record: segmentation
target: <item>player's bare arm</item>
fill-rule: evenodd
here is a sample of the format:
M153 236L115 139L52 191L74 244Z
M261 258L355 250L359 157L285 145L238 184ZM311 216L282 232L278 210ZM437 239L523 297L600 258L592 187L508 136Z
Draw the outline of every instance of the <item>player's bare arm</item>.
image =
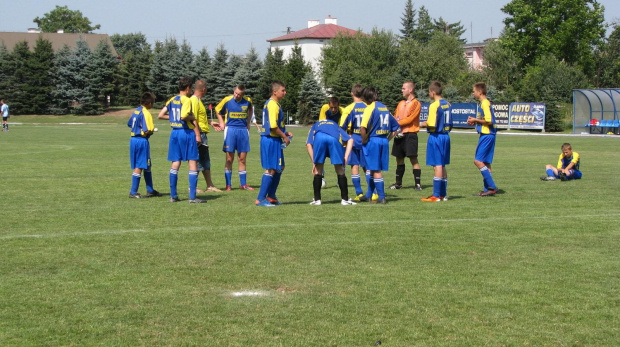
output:
M168 110L166 106L164 106L160 111L158 115L158 119L164 119L169 120Z

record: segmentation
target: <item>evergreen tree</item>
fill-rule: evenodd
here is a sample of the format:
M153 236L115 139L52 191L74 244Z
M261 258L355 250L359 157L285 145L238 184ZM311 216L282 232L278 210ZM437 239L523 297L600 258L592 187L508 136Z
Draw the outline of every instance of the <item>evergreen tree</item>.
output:
M64 45L61 49L56 51L54 57L54 73L52 80L55 88L52 90L53 102L50 106L50 113L60 115L69 113L70 109L71 101L68 90L71 88L71 81L69 81L70 75L67 69L72 52L68 45Z
M307 73L311 71L310 66L305 63L301 52L301 48L296 43L292 50L291 56L287 60L285 64L286 78L282 81L286 84L287 96L282 100L281 104L284 110L289 112L289 114L296 114L299 100L299 93L301 86L301 82Z
M431 18L425 6L421 6L418 11L418 19L416 29L414 30L413 39L414 39L421 43L426 43L430 41L434 30L434 26Z
M190 77L194 79L196 78L195 73L192 68L193 66L194 55L192 51L191 46L185 39L180 47L178 61L179 77L176 81L182 77Z
M245 94L254 99L255 96L259 95L259 82L262 76L263 65L255 48L251 46L251 48L244 58L242 65L236 73L234 78L235 84L243 84L246 86L246 90Z
M100 105L95 99L90 82L89 71L89 62L92 54L86 42L82 40L78 40L76 49L69 54L63 64L59 66L57 73L56 88L57 86L57 97L61 99L61 104L67 104L70 112L74 114L82 115L87 114L98 114L101 110Z
M195 80L202 79L207 83L207 91L206 95L201 99L207 108L209 104L213 104L215 102L212 93L212 89L214 85L214 79L213 74L211 70L211 58L206 48L203 47L195 57L194 57L191 68L192 74Z
M276 48L273 52L269 49L265 58L264 71L259 82L259 94L254 97L256 105L260 105L257 111L257 117L259 117L258 110L262 110L263 104L271 97L270 88L271 82L278 80L283 82L286 78L286 72L284 68L285 62L283 58L283 50Z
M297 120L302 124L310 124L318 120L321 107L325 100L325 96L312 71L308 71L302 81L298 97L298 115Z
M212 62L212 68L214 75L214 83L211 89L214 99L214 103L218 102L223 98L231 93L229 85L233 76L232 75L232 70L229 68L228 63L229 55L223 44L219 44L215 52Z
M147 83L149 77L152 61L152 54L150 45L146 42L146 36L140 33L131 33L122 35L116 34L111 36L111 40L117 52L121 58L115 80L115 89L114 94L116 97L112 99L112 105L137 105L142 94L148 90Z
M114 84L118 62L117 58L112 55L111 49L106 40L101 40L91 55L88 65L88 75L91 91L99 107L96 112L100 113L108 105L107 98L113 93L115 88Z
M445 21L441 16L438 20L433 20L435 31L440 32L453 37L461 41L463 44L466 43L466 40L461 38L465 31L463 24L462 26L460 21L455 23L449 23Z
M356 76L356 68L352 62L344 62L338 66L334 73L333 78L330 79L332 84L327 87L328 93L333 96L338 97L342 105L346 105L352 102L351 93L351 89L354 84L360 83Z
M165 74L165 65L164 47L163 42L157 41L154 48L152 62L147 83L148 89L155 94L158 101L165 101L174 94L168 94L169 84Z
M10 80L12 76L13 69L11 67L11 56L7 48L3 42L0 42L0 90L2 94L0 97L9 100L7 91L10 85Z
M30 65L30 88L29 92L30 96L30 106L32 114L50 114L50 102L54 88L53 83L52 76L55 75L54 70L54 52L50 41L39 37L34 48L34 52L31 57L32 61Z
M402 39L413 39L415 35L416 23L415 21L416 11L414 8L412 0L407 0L404 12L401 18L401 23L402 27L400 30Z
M11 76L6 87L7 98L11 100L11 105L12 113L17 114L31 114L29 88L30 90L29 82L31 82L30 70L30 66L32 54L26 41L22 41L17 43L14 47L9 59L9 67L12 71Z

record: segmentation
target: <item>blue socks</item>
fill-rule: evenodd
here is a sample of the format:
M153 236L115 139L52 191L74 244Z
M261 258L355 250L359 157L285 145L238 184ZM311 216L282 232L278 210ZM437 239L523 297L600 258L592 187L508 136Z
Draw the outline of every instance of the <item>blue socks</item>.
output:
M170 196L173 198L178 198L177 190L178 174L178 170L172 169L171 167L169 176L170 192Z
M270 189L268 190L268 194L267 196L273 199L277 200L276 193L277 189L279 185L282 173L282 170L279 170L274 173L273 178Z
M231 170L225 169L225 176L226 186L231 186L232 171Z
M354 175L353 173L351 176L351 177L353 185L354 185L355 191L356 196L364 193L363 192L361 185L361 178L359 174Z
M137 173L132 173L132 184L130 192L131 195L137 195L139 186L141 175Z
M198 171L194 170L190 170L189 173L189 199L192 200L196 199L196 191L198 179Z
M488 169L486 165L479 169L483 177L484 187L486 188L483 190L487 191L489 189L495 190L496 186L492 177L491 173Z
M383 177L379 178L374 178L374 185L376 189L378 196L379 200L381 200L385 199L384 182Z
M152 173L150 169L146 169L148 170L144 170L144 178L146 185L147 192L152 193L154 190L153 186Z
M273 178L272 174L264 173L262 177L261 184L258 195L257 199L259 202L265 199L266 199L268 191L269 191L271 185L272 185Z
M247 178L246 180L247 172L245 171L238 171L240 181L240 185L243 186L247 185Z

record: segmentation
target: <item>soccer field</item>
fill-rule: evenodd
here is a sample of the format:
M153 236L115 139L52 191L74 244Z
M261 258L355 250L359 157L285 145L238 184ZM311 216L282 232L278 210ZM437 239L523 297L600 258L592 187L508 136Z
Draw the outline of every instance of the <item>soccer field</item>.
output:
M0 207L0 346L76 345L331 346L393 346L560 345L617 346L620 340L620 251L619 137L546 136L499 133L493 170L501 195L484 198L472 196L482 189L482 177L472 162L478 136L471 133L453 132L447 203L423 203L419 199L431 194L432 169L422 167L423 192L415 191L409 163L403 190L386 190L388 205L341 206L334 170L328 168L322 206L308 206L312 198L311 163L304 146L308 128L289 128L296 136L285 151L286 165L278 194L284 205L272 209L253 206L257 193L235 189L230 192L199 194L207 204L187 204L187 163L183 163L179 175L179 203L168 203L168 198L128 199L132 173L128 161L129 133L125 119L110 117L12 117L11 132L0 134ZM545 164L556 164L562 142L570 142L582 159L583 180L564 182L541 182ZM155 121L159 131L151 139L155 190L168 194L167 142L170 129L163 121ZM213 181L220 188L224 187L222 133L210 133ZM252 151L248 157L248 184L259 187L261 175L257 132L252 130ZM395 165L391 158L391 171L384 174L387 187L393 182ZM423 164L427 135L421 134L420 157ZM235 163L233 167L233 187L239 187ZM59 124L68 120L86 124Z

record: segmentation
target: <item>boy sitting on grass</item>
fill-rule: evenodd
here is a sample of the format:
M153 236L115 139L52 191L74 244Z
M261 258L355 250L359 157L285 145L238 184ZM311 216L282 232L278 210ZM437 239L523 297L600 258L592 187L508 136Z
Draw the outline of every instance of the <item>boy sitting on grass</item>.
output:
M540 180L547 181L552 181L558 179L564 181L576 179L580 179L583 175L579 169L580 163L580 157L578 153L572 151L572 146L568 143L564 143L561 148L562 152L559 157L557 167L553 167L552 165L546 165L546 170L547 176L542 176Z

